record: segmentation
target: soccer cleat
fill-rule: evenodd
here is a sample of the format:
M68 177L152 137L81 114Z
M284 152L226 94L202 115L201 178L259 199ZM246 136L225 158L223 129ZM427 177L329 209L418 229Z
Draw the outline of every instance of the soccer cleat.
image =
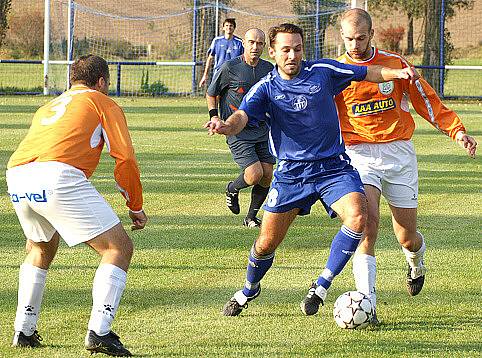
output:
M239 199L239 192L231 192L229 191L229 187L232 182L229 182L226 188L226 193L225 191L226 199L226 204L230 211L235 214L239 214L240 212Z
M423 287L425 278L426 269L422 262L421 266L413 269L409 265L407 275L407 289L410 296L414 296L420 293Z
M258 290L253 296L247 297L242 293L242 290L236 292L232 298L224 305L222 312L224 316L236 316L240 314L242 310L248 308L248 302L253 300L260 295L261 289L260 285Z
M320 304L324 306L324 299L326 296L326 290L322 286L318 286L315 281L313 282L308 292L308 293L304 299L300 304L301 311L306 315L313 315L317 313L319 309ZM323 298L319 295L321 294L324 296Z
M261 227L261 221L260 219L256 217L252 218L246 217L243 221L243 226L245 226L249 228L254 228Z
M37 330L35 330L33 334L29 336L25 335L24 333L20 331L16 331L14 335L12 346L15 347L26 347L35 348L41 346L42 337L38 334Z
M125 348L119 339L118 335L111 331L107 335L101 336L97 335L93 330L89 330L85 338L85 348L93 354L96 353L103 353L112 356L132 356L131 352Z
M373 314L371 319L370 321L370 325L374 326L374 327L382 325L381 324L381 322L379 321L377 317L376 310L373 310Z

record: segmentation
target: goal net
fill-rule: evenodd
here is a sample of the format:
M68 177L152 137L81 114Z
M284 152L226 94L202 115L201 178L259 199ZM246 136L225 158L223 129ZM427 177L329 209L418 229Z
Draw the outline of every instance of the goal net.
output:
M340 53L342 46L334 26L338 14L347 8L347 1L312 1L280 0L275 7L273 2L265 4L252 0L237 1L233 0L221 0L210 2L202 0L166 1L131 1L128 6L121 6L119 1L80 0L70 2L66 0L52 0L51 11L51 60L57 61L49 69L49 84L52 89L62 92L67 86L67 60L90 53L102 56L110 63L111 77L111 91L121 95L156 95L160 94L193 95L202 94L204 90L197 85L202 74L207 56L207 50L214 36L221 35L222 22L227 18L235 18L237 23L235 34L242 37L249 28L258 27L267 33L269 27L285 22L296 23L305 30L305 57L309 59L325 57L335 57ZM69 18L69 3L73 14ZM69 41L71 50L69 55Z

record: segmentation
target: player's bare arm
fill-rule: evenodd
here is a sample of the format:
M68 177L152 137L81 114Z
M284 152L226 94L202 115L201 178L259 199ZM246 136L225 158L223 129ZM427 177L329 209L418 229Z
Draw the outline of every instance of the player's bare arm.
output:
M392 80L401 79L407 79L412 82L420 78L419 74L412 67L408 67L401 69L394 69L386 67L374 65L375 66L367 66L367 74L365 78L366 81L371 82L379 83Z
M206 122L203 127L208 129L208 135L221 134L229 136L235 135L242 131L246 125L248 121L248 117L246 113L242 110L237 110L224 122L219 119L219 117L212 117L210 121Z
M209 69L214 59L214 56L210 55L209 55L206 61L206 63L203 75L199 83L199 87L202 87L206 82Z
M475 158L477 143L475 139L464 132L460 131L461 132L458 132L456 137L456 141L461 147L465 149L467 153L471 158Z
M209 114L211 119L214 117L218 117L219 120L218 109L218 104L217 97L215 96L210 96L210 95L206 93L206 98Z

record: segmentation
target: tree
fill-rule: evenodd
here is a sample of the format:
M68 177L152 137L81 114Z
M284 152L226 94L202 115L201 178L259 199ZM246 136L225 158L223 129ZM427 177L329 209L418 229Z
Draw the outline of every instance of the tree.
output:
M335 25L339 13L338 9L344 9L346 5L346 1L342 0L339 1L335 0L291 0L293 11L299 16L298 25L303 29L304 37L305 58L310 59L318 59L327 56L326 51L325 37L326 29L331 25Z
M440 46L441 38L440 29L440 25L442 10L442 0L427 0L425 8L424 51L422 64L425 66L439 66L441 62L446 65L450 64L452 60L452 52L454 47L450 39L450 32L446 29L445 24L447 19L453 17L456 13L456 9L472 9L475 0L445 0L445 15L443 19L442 18L444 31L443 35L444 51L441 55ZM437 92L440 92L440 82L445 74L441 71L428 70L423 72L425 78Z
M423 60L422 64L425 66L439 66L441 61L440 52L440 25L442 9L442 0L373 0L369 3L374 9L375 13L397 10L403 12L407 15L408 19L407 40L408 40L407 53L412 53L413 49L413 19L424 17L424 22L423 29L424 37ZM472 9L475 0L445 0L444 18L442 19L444 31L444 43L443 64L450 64L452 57L452 51L454 47L450 40L450 34L445 27L445 21L455 15L457 10L464 9ZM438 71L430 70L424 71L424 76L434 89L439 90L441 78Z
M24 11L18 14L13 14L9 20L9 28L7 38L9 45L24 56L31 58L39 58L43 51L44 21L44 15L42 11L38 10L33 10L29 11Z
M7 17L11 8L11 0L0 0L0 49L5 38L7 29L8 29L8 24Z
M412 54L414 51L414 32L413 23L414 19L421 18L425 13L425 8L426 0L371 0L369 4L374 13L380 14L385 13L393 11L399 11L406 14L407 18L407 47L406 54Z

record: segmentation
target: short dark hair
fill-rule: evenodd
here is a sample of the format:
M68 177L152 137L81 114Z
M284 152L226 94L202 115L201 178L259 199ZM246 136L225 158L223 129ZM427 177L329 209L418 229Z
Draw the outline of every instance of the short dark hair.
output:
M70 71L70 83L78 82L82 82L89 87L95 86L99 79L99 78L103 77L107 82L109 79L109 68L107 63L102 57L90 54L88 55L79 57L72 65Z
M236 27L236 22L235 18L226 18L223 23L223 27L226 23L228 23L232 24L235 29Z
M285 33L300 34L302 41L304 40L303 31L301 28L296 25L289 23L284 23L277 26L272 27L270 28L268 33L269 43L270 47L273 47L276 41L276 37L278 33Z

